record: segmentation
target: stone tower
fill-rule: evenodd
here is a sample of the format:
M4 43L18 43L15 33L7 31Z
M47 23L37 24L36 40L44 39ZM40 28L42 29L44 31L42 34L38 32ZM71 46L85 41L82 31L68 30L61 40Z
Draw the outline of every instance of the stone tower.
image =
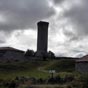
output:
M37 39L37 56L42 56L40 57L47 55L47 51L48 43L48 27L49 23L47 22L41 21L37 23L38 30Z

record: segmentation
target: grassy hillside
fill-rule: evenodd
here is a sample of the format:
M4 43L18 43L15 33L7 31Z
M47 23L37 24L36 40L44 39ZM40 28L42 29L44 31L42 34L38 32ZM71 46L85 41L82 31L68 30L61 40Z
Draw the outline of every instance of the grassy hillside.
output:
M71 72L75 71L75 61L73 60L55 60L57 61L53 61L46 66L45 69L47 70L54 69L58 72Z
M54 60L52 61L34 61L24 62L20 62L6 63L0 63L0 79L13 79L17 76L25 76L40 78L40 77L45 78L49 76L50 74L49 75L48 70L53 69L55 69L57 73L58 72L70 72L74 71L75 67L74 64L75 64L73 60ZM42 70L47 70L45 72ZM38 69L41 68L40 70Z

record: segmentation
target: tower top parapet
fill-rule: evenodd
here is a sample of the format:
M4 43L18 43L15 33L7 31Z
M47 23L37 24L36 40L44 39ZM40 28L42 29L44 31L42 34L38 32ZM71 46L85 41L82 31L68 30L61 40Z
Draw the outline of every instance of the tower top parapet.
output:
M36 24L40 24L42 25L45 24L43 25L47 24L48 26L49 22L41 21L40 21Z

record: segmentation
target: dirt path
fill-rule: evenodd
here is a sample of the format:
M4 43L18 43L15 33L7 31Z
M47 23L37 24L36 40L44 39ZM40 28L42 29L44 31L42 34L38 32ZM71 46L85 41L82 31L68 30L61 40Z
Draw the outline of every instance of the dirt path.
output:
M50 73L48 71L43 69L43 67L38 67L38 71L45 72L46 73Z
M49 73L49 70L45 70L44 67L38 67L37 70L45 73ZM53 74L57 75L59 73L56 72ZM49 66L53 65L53 61L50 65L47 66Z

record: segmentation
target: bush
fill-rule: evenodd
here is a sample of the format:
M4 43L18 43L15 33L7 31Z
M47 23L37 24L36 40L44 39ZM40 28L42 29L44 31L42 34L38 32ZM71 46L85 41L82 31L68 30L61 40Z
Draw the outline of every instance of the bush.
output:
M88 88L88 74L85 74L81 76L80 79L83 85L82 84L83 87L81 88Z
M66 75L64 79L64 82L70 82L74 80L74 76L72 75Z
M17 88L18 85L17 84L14 80L9 83L9 88Z

